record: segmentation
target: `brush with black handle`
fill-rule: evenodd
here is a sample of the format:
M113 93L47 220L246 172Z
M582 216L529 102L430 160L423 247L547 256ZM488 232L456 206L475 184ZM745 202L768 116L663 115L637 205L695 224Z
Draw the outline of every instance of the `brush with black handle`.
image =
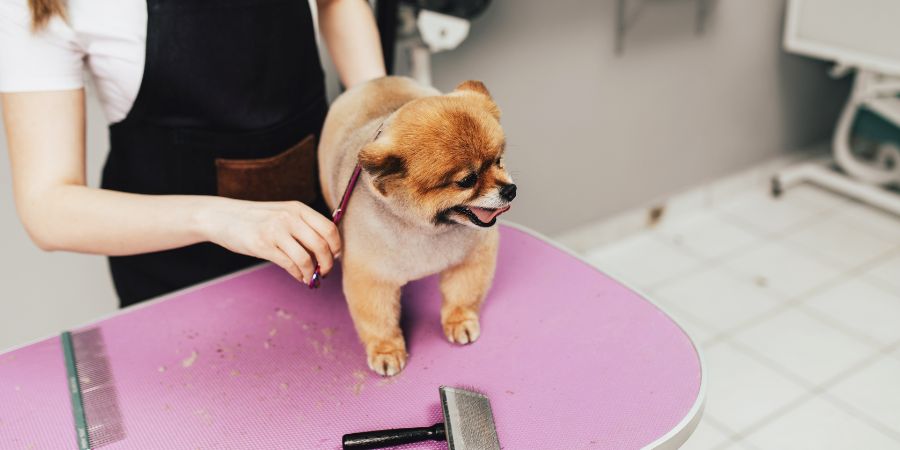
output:
M499 444L489 399L482 394L468 390L443 386L439 389L444 419L444 423L439 423L430 427L395 429L347 434L343 436L343 450L354 450L377 449L430 440L447 442L450 450L500 450Z

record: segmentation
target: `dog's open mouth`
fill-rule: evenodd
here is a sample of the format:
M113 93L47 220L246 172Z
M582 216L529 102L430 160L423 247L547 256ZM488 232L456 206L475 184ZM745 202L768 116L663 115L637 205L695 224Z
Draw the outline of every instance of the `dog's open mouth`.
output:
M498 216L510 209L510 205L502 206L504 207L494 209L471 206L460 206L453 207L452 210L467 217L471 222L480 227L489 227L494 225Z

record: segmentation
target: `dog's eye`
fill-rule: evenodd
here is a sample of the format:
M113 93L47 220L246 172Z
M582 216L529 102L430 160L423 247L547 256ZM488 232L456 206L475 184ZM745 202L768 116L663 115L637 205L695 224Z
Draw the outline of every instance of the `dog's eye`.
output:
M502 157L498 157L495 163L498 167L502 165Z
M457 182L457 185L462 188L470 188L474 186L477 181L477 176L475 173L471 173L461 180Z

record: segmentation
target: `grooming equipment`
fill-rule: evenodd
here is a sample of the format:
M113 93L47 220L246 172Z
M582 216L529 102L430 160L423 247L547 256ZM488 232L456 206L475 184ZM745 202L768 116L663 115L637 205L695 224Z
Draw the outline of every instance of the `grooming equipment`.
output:
M100 328L90 328L79 332L63 332L61 338L64 358L78 445L80 450L85 450L102 447L122 440L126 437L115 387Z
M343 436L342 444L344 450L368 450L419 442L427 440L446 441L450 450L500 450L500 447L489 399L484 394L464 389L442 386L439 390L444 421L429 427L385 430L347 434Z
M338 206L332 213L332 220L335 225L339 225L349 202L352 193L357 183L362 171L362 166L357 163L352 174ZM320 266L316 265L314 273L308 285L309 289L318 289L321 283ZM385 124L381 123L377 129L372 139L373 142L379 137Z

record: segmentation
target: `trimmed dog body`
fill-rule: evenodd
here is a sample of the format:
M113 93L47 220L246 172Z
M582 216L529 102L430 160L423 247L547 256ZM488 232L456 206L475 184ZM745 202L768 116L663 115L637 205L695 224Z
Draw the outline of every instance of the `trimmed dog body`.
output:
M450 342L465 344L475 341L480 333L478 312L493 279L499 235L493 224L515 195L515 186L500 161L506 143L499 122L499 111L481 82L465 82L448 95L403 77L387 77L359 85L341 95L331 106L320 137L319 165L322 188L329 207L336 208L358 161L364 168L340 223L343 240L343 288L354 324L367 353L369 367L381 375L395 375L405 366L407 353L400 325L400 289L408 282L440 272L440 289L442 294L441 323Z

